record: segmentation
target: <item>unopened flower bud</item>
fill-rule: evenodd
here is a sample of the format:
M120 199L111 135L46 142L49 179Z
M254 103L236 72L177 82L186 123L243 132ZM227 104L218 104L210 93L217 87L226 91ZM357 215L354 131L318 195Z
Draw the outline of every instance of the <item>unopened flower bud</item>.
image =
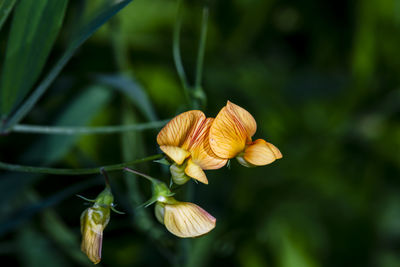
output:
M109 222L110 218L110 211L112 204L113 200L113 196L109 187L106 187L106 189L98 195L93 206L85 210L82 214L80 219L81 227L82 238L81 249L88 257L94 264L100 263L102 250L103 231Z
M178 185L182 185L184 184L191 179L190 177L185 174L185 172L186 164L180 165L178 165L175 163L170 166L170 170L173 182Z

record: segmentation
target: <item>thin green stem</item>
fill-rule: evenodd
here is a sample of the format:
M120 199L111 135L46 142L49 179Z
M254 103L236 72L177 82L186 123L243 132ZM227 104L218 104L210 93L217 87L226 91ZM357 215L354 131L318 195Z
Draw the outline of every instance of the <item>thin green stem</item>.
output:
M110 186L109 177L107 171L103 168L105 167L101 167L100 169L100 173L103 175L105 182L106 187L110 188Z
M133 68L129 60L129 49L124 35L121 30L121 21L120 17L116 16L111 19L109 23L111 30L111 36L112 46L114 53L114 58L117 65L120 71L124 73L131 74Z
M49 126L35 125L19 124L14 126L11 130L11 132L27 133L48 134L72 135L79 134L110 134L131 131L143 131L143 130L160 128L166 124L170 120L165 120L161 121L156 121L144 123L129 125L105 126L92 127L66 126Z
M108 172L121 170L129 166L140 163L154 160L159 159L164 155L161 154L151 156L129 162L103 166L102 167L88 168L69 169L61 168L55 168L39 167L20 165L5 163L0 161L0 169L11 171L23 172L34 173L51 174L56 175L76 175L95 174L99 173L101 168Z
M159 184L160 182L159 180L148 175L144 174L132 169L126 168L124 168L125 171L133 173L144 178L148 180L152 183L155 184Z
M184 90L184 94L187 102L190 106L191 103L190 92L189 93L190 88L186 75L183 65L180 52L180 34L182 22L182 0L178 0L177 6L177 15L174 27L173 34L173 57L176 69Z
M209 10L208 7L204 7L203 10L202 18L201 31L199 45L197 57L196 73L195 80L195 84L194 88L198 89L201 85L202 74L203 70L203 66L205 50L207 33L208 25Z
M45 209L55 205L65 199L76 193L80 192L95 185L99 184L99 179L97 178L93 178L85 180L67 187L51 196L45 199L30 204L15 211L14 215L9 218L2 218L0 225L0 237L2 237L11 230L18 228L22 223L30 219L34 215L44 210ZM26 197L26 194L23 195Z

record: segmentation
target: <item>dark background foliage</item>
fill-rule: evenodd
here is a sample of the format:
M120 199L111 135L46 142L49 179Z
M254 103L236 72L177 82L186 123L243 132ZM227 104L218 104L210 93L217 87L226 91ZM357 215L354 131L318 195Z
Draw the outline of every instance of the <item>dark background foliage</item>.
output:
M368 1L315 1L236 0L232 1L185 1L181 37L182 58L189 80L193 84L203 7L209 6L208 32L202 86L208 101L203 111L213 118L229 99L252 113L258 124L256 138L263 138L279 147L284 157L268 166L247 169L232 160L229 168L207 172L210 185L192 184L182 189L176 197L184 201L191 189L192 200L217 218L217 227L209 234L198 239L181 240L171 235L155 220L152 208L135 209L151 195L147 182L120 172L111 173L111 182L119 209L126 211L126 215L113 214L104 234L102 266L252 266L308 267L325 266L400 266L400 199L399 166L400 130L399 117L400 95L400 56L399 52L400 6L396 0ZM169 118L185 110L183 89L175 69L172 54L172 39L176 13L176 1L135 0L102 27L79 49L41 99L22 122L42 125L89 126L131 124ZM75 194L93 198L102 190L102 178L96 175L68 176L41 175L1 171L0 176L0 255L6 266L87 266L91 264L80 251L79 215L87 207ZM12 133L0 137L0 161L22 164L70 168L93 167L127 161L157 153L156 129L108 135L45 135ZM101 1L72 1L68 3L61 29L39 78L43 78L65 49L79 14L91 13ZM134 167L166 182L169 178L167 170L157 163L145 163ZM12 22L8 18L0 32L0 57L3 63Z

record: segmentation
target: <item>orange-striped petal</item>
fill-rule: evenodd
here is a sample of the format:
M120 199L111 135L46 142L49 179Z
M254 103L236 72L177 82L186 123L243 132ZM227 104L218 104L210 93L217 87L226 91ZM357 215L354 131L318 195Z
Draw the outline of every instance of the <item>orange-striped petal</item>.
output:
M213 152L218 156L225 159L233 158L239 153L244 150L246 142L248 138L247 132L245 129L236 117L234 113L230 112L227 107L223 107L214 120L210 128L209 139L210 146Z
M198 165L194 163L192 159L189 159L186 166L185 171L186 175L201 182L205 184L208 184L208 181L206 176L202 168Z
M179 165L181 165L184 161L186 158L190 156L190 152L187 151L179 147L173 146L160 146L160 149L170 158Z
M157 143L161 146L175 146L179 147L183 144L193 128L200 121L205 120L205 116L202 111L196 110L192 110L183 113L175 117L169 122L164 127L159 133L157 137Z
M260 166L269 164L278 159L282 158L282 155L278 148L277 148L272 144L265 141L261 139L258 139L255 141L246 148L244 155L244 159L249 163L255 166Z
M209 131L212 123L214 119L212 118L207 118L198 133L196 141L190 149L191 154L191 158L195 164L199 165L203 170L214 169L218 169L222 167L227 163L227 159L223 159L219 157L211 150L209 142Z
M164 219L164 223L167 229L173 234L179 237L185 238L192 237L197 237L205 234L209 232L214 228L216 224L216 220L213 216L208 213L203 209L195 204L187 202L179 202L175 204L165 204Z
M248 111L237 105L229 101L227 101L227 105L226 106L230 112L234 114L239 122L240 122L246 131L247 134L250 139L255 133L257 128L257 126L256 122L254 118Z

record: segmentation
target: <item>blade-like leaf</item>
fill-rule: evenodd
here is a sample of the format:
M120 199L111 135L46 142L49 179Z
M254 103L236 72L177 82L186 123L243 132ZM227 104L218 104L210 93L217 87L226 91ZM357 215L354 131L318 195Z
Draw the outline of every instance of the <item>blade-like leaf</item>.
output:
M138 179L132 178L132 174L124 173L125 181L130 204L135 213L134 223L137 228L143 232L147 232L152 239L159 239L160 242L164 237L164 233L153 220L152 220L148 210L142 208L140 209L135 209L146 200L140 191ZM143 135L136 132L124 132L121 141L122 155L123 159L128 161L136 158L142 156L145 150L143 143ZM135 113L131 107L126 101L121 111L123 123L128 124L135 123L137 120Z
M91 121L98 113L98 111L108 103L110 90L97 86L94 86L84 89L82 94L71 102L66 108L56 119L54 123L58 125L84 125ZM42 136L31 146L27 148L25 153L17 160L20 161L30 162L34 161L41 165L44 164L49 165L61 159L72 147L79 136ZM12 201L20 196L21 192L41 176L34 174L22 174L18 173L2 172L0 175L0 217L4 218L7 213L11 211L8 202ZM42 153L45 149L46 153Z
M8 17L8 16L12 10L16 2L16 0L0 0L0 31L4 23Z
M81 252L79 245L79 237L68 225L67 226L53 209L46 209L42 214L42 225L45 230L50 236L52 241L54 241L61 250L65 254L79 266L94 266L88 260L86 255Z
M19 229L16 240L16 244L18 247L18 256L19 266L32 267L39 267L50 266L65 267L70 266L67 261L65 257L58 251L56 246L54 246L50 240L40 232L40 228L36 225L32 224L27 224L24 228Z
M67 108L55 122L56 125L60 126L81 125L85 125L108 103L111 94L111 90L98 86L93 86L84 90L84 92L70 104ZM32 146L25 151L23 156L21 159L22 162L33 163L31 162L47 165L59 160L62 156L66 154L79 137L76 135L63 136L55 135L43 136ZM43 149L47 153L42 153Z
M16 5L11 27L1 79L0 101L1 115L6 116L15 106L19 104L26 95L39 76L54 43L62 24L68 0L53 1L49 0L34 1L28 0L20 0Z
M70 196L90 187L98 184L99 179L95 178L91 178L93 179L83 181L70 186L62 190L39 202L26 205L18 210L14 211L13 215L9 217L2 218L0 221L0 236L4 235L7 232L16 228L24 222L31 218L34 215L42 210L55 205L66 198L70 197Z
M127 76L113 75L100 75L96 77L97 81L105 84L111 86L127 95L138 108L147 119L153 121L157 119L154 109L145 91L140 84L136 82L133 78Z
M10 118L6 120L0 129L0 132L10 128L21 120L33 107L50 85L56 78L78 48L101 26L106 22L114 15L133 0L123 0L121 1L115 1L109 6L104 7L96 13L92 19L75 34L63 55L62 56L34 91Z

